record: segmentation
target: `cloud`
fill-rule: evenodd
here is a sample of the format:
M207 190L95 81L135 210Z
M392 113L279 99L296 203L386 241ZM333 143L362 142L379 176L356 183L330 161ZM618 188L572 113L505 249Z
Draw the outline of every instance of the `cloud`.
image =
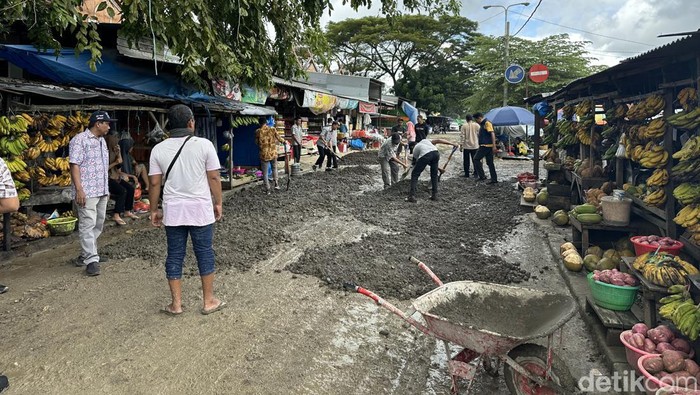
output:
M590 41L588 48L591 52L591 56L597 58L596 64L613 65L624 59L650 50L676 40L682 37L657 38L658 34L694 31L700 29L700 0L598 0L592 3L556 0L542 0L537 12L518 35L523 38L538 39L554 34L569 33L572 39ZM460 14L470 19L480 22L478 31L482 34L500 36L504 35L504 16L501 8L482 9L485 4L511 4L518 1L507 2L492 0L462 0ZM342 0L333 0L334 10L322 20L324 25L329 21L338 21L348 18L356 18L381 15L381 2L377 0L373 1L373 7L354 11L348 5L342 6ZM528 7L517 6L510 8L508 18L510 22L510 31L513 35L524 23L535 8L538 0L531 0Z

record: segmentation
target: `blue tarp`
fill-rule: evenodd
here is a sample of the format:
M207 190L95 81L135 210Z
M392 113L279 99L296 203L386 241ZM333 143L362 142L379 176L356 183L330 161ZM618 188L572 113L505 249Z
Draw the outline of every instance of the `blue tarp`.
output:
M402 111L408 116L409 120L415 124L417 123L417 116L419 115L418 112L417 108L413 106L409 103L404 101L402 104Z
M85 51L77 56L72 48L63 48L58 58L54 55L53 51L41 52L33 46L25 45L0 45L0 57L33 74L61 84L112 89L136 92L149 95L182 99L198 92L196 88L185 84L174 76L165 74L156 75L141 68L135 67L118 60L116 52L110 51L104 51L102 55L102 63L98 64L96 72L91 71L87 63L90 57L90 53Z

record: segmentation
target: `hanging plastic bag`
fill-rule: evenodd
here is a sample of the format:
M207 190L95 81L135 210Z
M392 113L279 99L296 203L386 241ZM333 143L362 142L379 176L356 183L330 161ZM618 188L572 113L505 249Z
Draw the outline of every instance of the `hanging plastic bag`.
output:
M618 148L615 155L618 158L622 159L626 158L626 153L625 146L622 142L626 140L625 134L623 133L619 139L620 143L619 142Z

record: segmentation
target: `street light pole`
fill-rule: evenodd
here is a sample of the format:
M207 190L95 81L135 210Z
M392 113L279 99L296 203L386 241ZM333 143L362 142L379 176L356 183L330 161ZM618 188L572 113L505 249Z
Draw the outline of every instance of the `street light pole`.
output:
M483 9L496 8L503 8L505 16L505 29L504 42L505 50L504 73L509 66L509 28L508 13L508 9L514 6L520 5L527 6L531 3L527 2L523 2L521 3L517 3L506 6L498 5L489 5L483 6ZM503 88L503 107L507 106L508 86L509 82L507 80L504 75Z

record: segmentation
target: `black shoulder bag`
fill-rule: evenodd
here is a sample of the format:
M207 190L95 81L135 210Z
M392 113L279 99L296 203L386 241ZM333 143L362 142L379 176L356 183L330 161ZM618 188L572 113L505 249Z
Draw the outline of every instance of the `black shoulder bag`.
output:
M160 199L162 202L163 198L165 184L172 169L174 165L181 153L185 145L188 141L189 139L193 137L193 135L189 135L185 140L181 146L172 160L165 174L165 176L162 182L160 193Z

